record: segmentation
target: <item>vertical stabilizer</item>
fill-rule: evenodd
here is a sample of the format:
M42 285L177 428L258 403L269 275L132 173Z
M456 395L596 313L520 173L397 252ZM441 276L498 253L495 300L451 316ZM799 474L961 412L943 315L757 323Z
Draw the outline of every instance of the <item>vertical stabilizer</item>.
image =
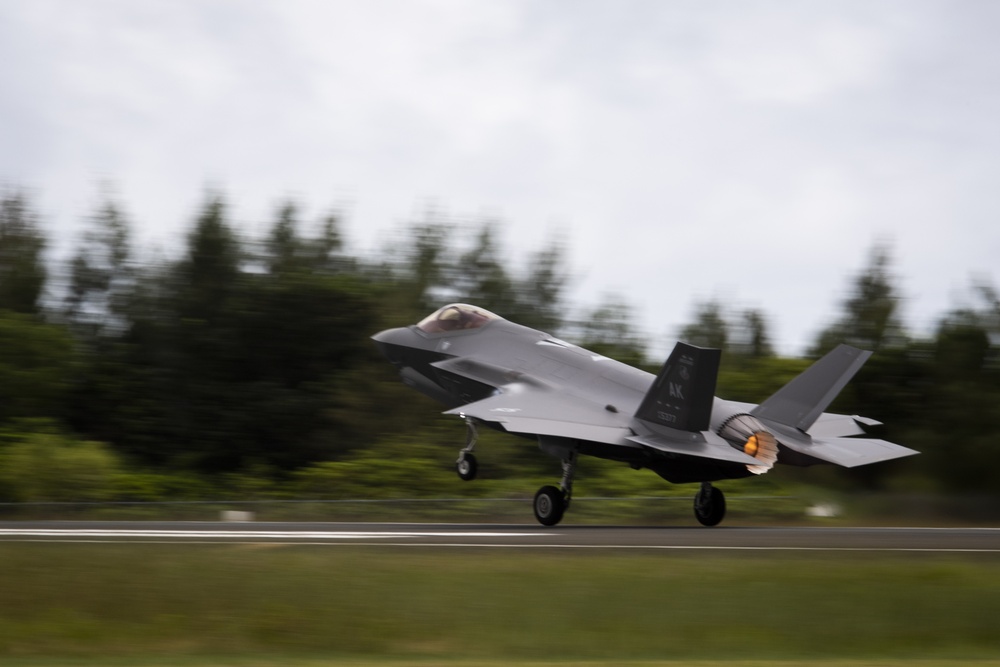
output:
M678 342L641 404L635 416L639 419L683 431L705 431L709 428L721 350L701 348Z
M751 411L752 415L804 431L808 430L870 356L870 352L842 344L820 359L762 403Z

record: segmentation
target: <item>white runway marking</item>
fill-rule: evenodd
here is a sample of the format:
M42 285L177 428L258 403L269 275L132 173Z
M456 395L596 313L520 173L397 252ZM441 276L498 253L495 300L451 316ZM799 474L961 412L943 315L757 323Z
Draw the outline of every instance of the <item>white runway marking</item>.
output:
M0 537L125 538L219 538L249 540L247 539L340 540L421 538L436 537L454 537L456 532L405 531L397 532L367 531L289 531L207 530L164 530L142 529L135 530L113 529L69 529L29 528L27 529L0 529ZM499 538L549 536L553 534L538 532L515 532L472 531L457 533L464 537L491 538Z
M235 540L226 540L224 544L259 545L265 544L278 545L331 547L351 545L362 546L482 549L543 550L633 550L656 551L775 551L798 552L859 552L987 554L1000 554L1000 549L955 548L863 547L750 546L676 545L629 545L492 543L370 542L323 541L265 542L258 540ZM148 539L127 540L90 538L61 538L17 537L0 541L59 544L74 543L99 544L114 544L207 545L221 543L213 540L165 539L154 540Z

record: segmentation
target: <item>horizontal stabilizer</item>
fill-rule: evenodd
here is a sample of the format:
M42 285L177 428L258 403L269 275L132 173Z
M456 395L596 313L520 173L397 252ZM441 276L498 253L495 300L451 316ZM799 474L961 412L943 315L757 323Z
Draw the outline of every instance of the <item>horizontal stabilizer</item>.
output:
M809 429L808 433L815 438L862 435L868 432L863 428L882 425L879 421L855 415L851 416L826 413L823 413Z
M920 453L915 450L880 439L872 439L841 437L814 439L811 445L805 446L791 446L792 449L816 458L845 467L855 467L904 457Z
M754 416L796 428L802 431L808 430L870 356L870 352L842 344L817 361L806 370L780 389L773 395L751 411Z
M634 416L640 420L682 431L696 432L708 430L710 421L721 351L717 349L701 348L678 342L663 366Z

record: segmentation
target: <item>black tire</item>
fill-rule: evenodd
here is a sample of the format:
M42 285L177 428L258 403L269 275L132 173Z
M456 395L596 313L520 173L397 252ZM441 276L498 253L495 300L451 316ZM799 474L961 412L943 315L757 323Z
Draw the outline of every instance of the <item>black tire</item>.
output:
M710 496L706 503L702 498L700 493L695 497L694 506L695 515L698 521L704 526L710 527L718 525L724 517L726 512L726 501L723 493L719 488L711 487Z
M456 471L459 477L465 481L470 481L476 478L478 469L476 457L471 453L466 453L456 464Z
M533 506L535 516L539 523L546 526L554 526L560 522L566 509L567 505L565 494L560 488L549 485L539 489L535 496Z

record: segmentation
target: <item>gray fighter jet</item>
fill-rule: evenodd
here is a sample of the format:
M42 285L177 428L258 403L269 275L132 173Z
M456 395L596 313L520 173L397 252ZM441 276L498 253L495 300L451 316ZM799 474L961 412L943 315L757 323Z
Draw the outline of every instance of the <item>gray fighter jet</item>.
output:
M851 467L917 454L912 450L880 439L858 438L876 420L823 412L871 354L847 345L837 347L759 405L723 400L714 396L721 351L678 343L656 377L652 375L467 304L452 304L443 307L414 326L385 330L372 337L383 353L399 370L404 383L451 408L445 412L463 418L468 428L467 441L455 465L462 480L473 480L478 469L474 452L478 423L536 440L542 451L562 460L563 474L560 486L544 486L535 494L534 513L540 524L557 525L569 505L578 455L588 455L625 463L636 469L648 468L671 483L701 482L693 507L697 520L708 527L721 522L726 509L723 493L710 482L765 473L777 463L805 466L826 462Z

